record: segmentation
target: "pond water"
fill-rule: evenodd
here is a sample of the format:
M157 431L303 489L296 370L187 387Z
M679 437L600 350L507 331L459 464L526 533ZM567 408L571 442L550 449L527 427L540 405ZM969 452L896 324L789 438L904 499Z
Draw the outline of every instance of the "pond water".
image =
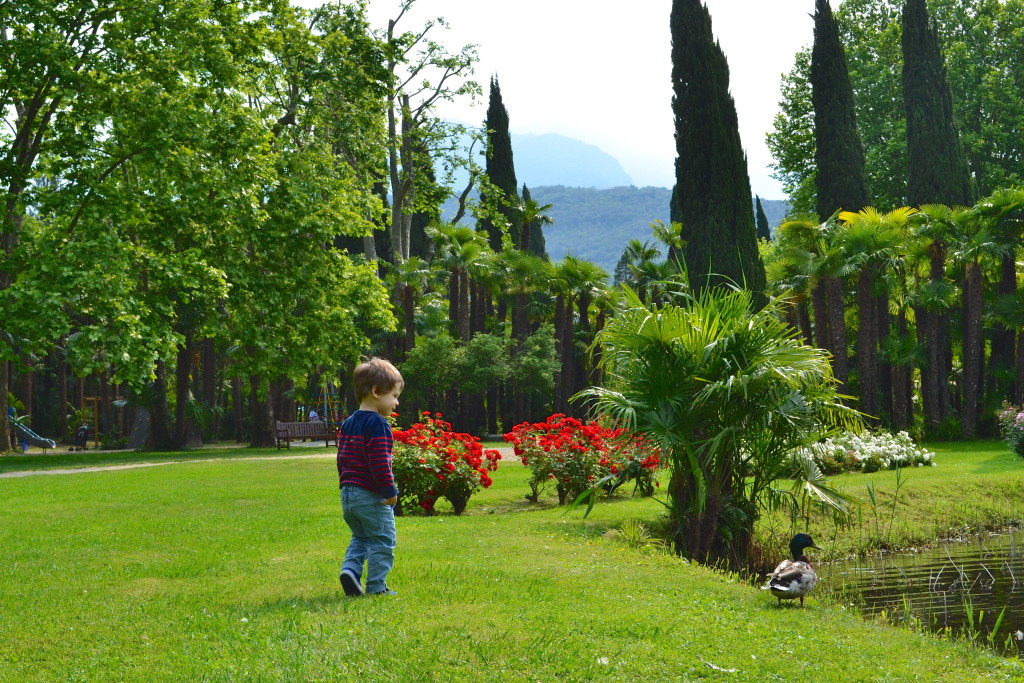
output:
M969 543L951 543L916 553L878 555L854 561L817 566L820 589L847 603L854 603L867 615L885 614L891 621L917 624L935 631L948 631L962 636L974 634L975 638L1005 652L1024 652L1024 533L1019 532L991 535ZM1005 606L1005 611L994 638L990 636Z

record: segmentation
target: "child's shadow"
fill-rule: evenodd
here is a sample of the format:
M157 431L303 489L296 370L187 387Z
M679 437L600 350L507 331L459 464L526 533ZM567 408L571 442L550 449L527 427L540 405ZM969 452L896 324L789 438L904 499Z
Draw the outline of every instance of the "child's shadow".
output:
M316 613L329 613L346 612L359 602L348 597L339 589L336 593L326 593L321 595L284 597L274 600L242 606L242 611L252 615L265 615L295 612Z

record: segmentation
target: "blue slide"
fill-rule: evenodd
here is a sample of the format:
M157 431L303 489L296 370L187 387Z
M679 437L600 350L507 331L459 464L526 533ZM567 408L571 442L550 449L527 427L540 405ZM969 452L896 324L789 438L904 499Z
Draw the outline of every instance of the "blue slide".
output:
M40 436L28 428L16 423L11 423L17 435L19 440L24 439L30 445L46 449L54 449L56 445L55 441Z

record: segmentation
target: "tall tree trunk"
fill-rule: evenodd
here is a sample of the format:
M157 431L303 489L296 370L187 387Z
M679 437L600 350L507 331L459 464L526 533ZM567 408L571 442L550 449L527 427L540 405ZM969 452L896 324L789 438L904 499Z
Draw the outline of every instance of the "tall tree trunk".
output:
M65 359L62 354L55 351L53 354L55 365L57 369L57 382L58 402L57 411L58 441L63 440L68 434L68 398L67 375L67 364Z
M186 334L183 344L179 347L177 355L176 382L175 392L176 396L174 441L177 449L183 449L187 447L192 423L188 410L188 404L190 397L190 382L194 344L192 334Z
M157 361L155 368L155 376L153 384L154 397L151 412L151 425L150 436L153 450L176 450L176 444L170 423L171 419L167 397L168 390L166 377L167 369L165 361Z
M484 297L490 295L486 287L471 279L470 282L470 296L471 300L470 309L470 325L472 334L476 334L485 332L485 310Z
M8 361L0 360L0 453L8 452L14 449L10 438L9 410L8 391L10 373L10 364Z
M234 440L238 443L246 442L246 435L244 427L244 414L242 384L241 378L237 377L231 378L232 398L232 407L234 426Z
M892 365L891 371L892 393L891 417L892 427L896 431L910 429L912 417L908 409L911 404L911 378L912 368L902 364ZM906 312L901 309L897 317L897 332L901 340L907 335L908 331Z
M458 296L458 324L459 338L464 342L468 341L471 335L470 328L469 301L469 279L467 270L463 268L457 269L457 276L459 281Z
M982 365L984 349L982 336L983 288L981 266L977 262L967 263L964 284L964 302L963 359L962 385L963 389L962 424L962 434L964 438L971 439L977 435L978 415L982 377Z
M458 270L452 270L449 276L448 287L449 320L451 325L450 330L453 336L458 336L460 327L459 312L460 284Z
M872 424L878 424L879 409L878 394L878 355L877 350L878 328L876 317L875 297L872 291L875 271L869 266L865 266L858 277L857 298L860 320L857 333L857 355L860 391L860 410L868 416L868 421Z
M847 334L845 324L845 314L843 302L843 290L842 283L838 278L828 277L824 279L827 292L828 330L831 340L830 351L833 355L833 364L834 374L839 383L839 389L841 393L845 392L849 374L849 360L847 354Z
M111 416L111 400L108 379L108 372L105 367L99 374L100 387L99 385L99 397L100 401L99 410L99 420L101 425L97 432L103 434L110 434L112 425Z
M1014 330L1000 322L996 321L992 335L989 369L988 391L999 397L1012 395L1015 390L1013 386L1014 381L998 380L1002 376L1010 377L1014 366L1014 350L1015 334ZM1017 288L1016 275L1016 263L1014 254L1007 254L1002 257L1000 267L1000 279L997 290L1000 297L1012 298L1016 293Z
M413 288L405 283L403 290L402 303L403 301L403 312L405 336L404 341L403 358L412 350L415 344L415 292Z
M273 447L276 443L274 427L274 419L271 392L262 377L258 375L251 375L250 380L250 398L252 425L252 439L249 447L256 448Z
M880 352L891 333L891 317L889 311L889 299L888 292L883 288L882 292L875 297L876 349L876 355L878 362L876 373L879 383L880 414L891 426L892 406L892 378L890 362L886 354Z
M1021 330L1017 333L1015 359L1015 387L1014 400L1018 405L1024 402L1024 330Z
M811 294L812 307L814 316L814 340L818 348L825 349L835 356L835 352L832 346L833 342L829 325L830 317L828 306L827 283L823 278L813 286ZM833 357L833 370L835 373L835 361Z
M211 338L207 338L201 342L202 384L202 401L211 409L217 405L217 357L215 341Z
M567 409L567 397L564 384L566 351L564 341L565 337L566 315L565 296L560 294L556 296L554 314L555 350L559 369L556 373L554 388L554 405L555 411L564 413Z
M573 320L574 316L574 300L570 297L565 298L565 322L563 331L562 344L563 355L561 360L562 380L563 411L567 414L572 414L572 407L568 400L573 394L573 379L575 375L576 355Z

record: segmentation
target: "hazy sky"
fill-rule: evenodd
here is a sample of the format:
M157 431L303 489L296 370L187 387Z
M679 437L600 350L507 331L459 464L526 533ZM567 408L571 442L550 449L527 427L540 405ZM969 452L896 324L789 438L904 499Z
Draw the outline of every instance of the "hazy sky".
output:
M473 107L463 104L446 115L471 123L483 122L486 111L486 84L491 74L498 76L513 133L559 133L593 144L617 158L636 185L671 186L674 181L674 158L669 17L672 0L518 0L514 3L491 0L418 0L401 23L410 31L429 18L443 16L451 29L435 28L434 39L454 49L466 43L477 43L480 60L474 77L484 88L484 97ZM737 106L741 138L747 153L753 193L772 199L784 198L780 184L770 177L771 158L764 140L778 108L780 76L791 68L796 50L812 42L814 0L705 0L712 16L712 26L730 66L730 87ZM397 0L370 0L371 23L383 27L396 12ZM314 0L304 0L301 5L320 4Z

